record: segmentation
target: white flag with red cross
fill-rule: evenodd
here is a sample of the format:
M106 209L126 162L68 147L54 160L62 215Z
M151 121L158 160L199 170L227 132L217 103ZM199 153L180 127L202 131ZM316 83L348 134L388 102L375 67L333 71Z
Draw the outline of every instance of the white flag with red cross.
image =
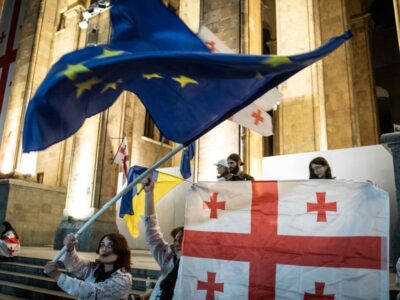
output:
M128 172L130 167L129 158L128 146L128 142L126 137L124 137L119 147L115 156L114 155L113 163L117 164L123 167L125 178L129 177L128 176Z
M15 64L20 36L26 4L26 0L15 0L11 1L5 1L2 8L0 18L0 140L2 135L2 129L4 125L6 112L8 104L9 94L14 74Z
M269 136L273 134L272 118L267 112L280 103L282 98L282 95L275 87L268 92L228 119L264 136ZM209 48L212 52L223 53L234 53L231 49L224 44L217 36L204 26L201 26L198 36ZM262 76L260 73L259 75L256 76Z
M174 299L309 299L389 299L388 258L389 228L389 195L370 183L333 180L308 180L310 181L260 182L224 182L195 184L188 193L183 248Z

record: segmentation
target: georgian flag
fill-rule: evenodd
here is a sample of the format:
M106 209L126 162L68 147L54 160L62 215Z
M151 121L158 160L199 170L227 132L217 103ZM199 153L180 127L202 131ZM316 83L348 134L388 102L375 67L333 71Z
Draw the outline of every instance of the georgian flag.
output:
M5 120L6 112L8 105L10 90L14 74L16 57L20 36L24 13L26 6L26 0L15 0L11 1L5 1L1 12L0 21L0 140L1 138Z
M128 173L130 166L129 159L129 155L127 138L125 137L124 137L119 147L115 156L114 155L113 163L117 164L123 167L125 178L128 178Z
M369 183L332 180L310 180L306 181L258 182L224 182L195 184L188 193L183 248L174 299L309 299L388 299L389 198L387 193Z
M241 125L258 133L264 136L269 136L273 134L272 117L266 112L276 107L281 102L282 94L275 88L273 88L258 99L246 107L229 118L229 120ZM231 49L224 44L218 37L205 26L201 26L198 36L209 48L212 52L221 53L234 53Z

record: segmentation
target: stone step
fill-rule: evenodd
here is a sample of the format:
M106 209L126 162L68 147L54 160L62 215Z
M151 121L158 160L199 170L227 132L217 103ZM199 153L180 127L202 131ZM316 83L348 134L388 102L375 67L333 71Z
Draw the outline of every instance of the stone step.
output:
M33 286L47 289L56 290L60 291L60 290L55 281L48 277L33 275L26 274L15 272L0 270L0 280L3 281L7 281L21 284Z
M8 281L0 280L0 294L3 294L21 298L23 299L40 300L64 300L77 299L61 291L55 291L47 289L29 285L12 282Z
M23 283L31 282L41 287L49 287L49 284L46 282L43 286L43 282L37 280L43 278L47 281L50 279L43 273L44 267L42 266L34 265L12 262L0 262L0 280L5 278L8 276L17 276L21 274L29 276L29 275L33 275L35 277L17 278L16 282ZM147 287L147 278L133 276L132 289L139 291L145 291ZM149 284L155 284L156 280L149 278ZM63 268L59 270L66 272ZM147 273L143 273L144 275Z
M35 265L33 264L29 264L14 262L0 262L0 270L15 272L27 274L32 275L42 276L46 276L44 273L44 266ZM66 269L60 268L60 270L64 272L65 270Z
M28 298L22 298L9 295L3 294L0 293L0 300L25 300Z

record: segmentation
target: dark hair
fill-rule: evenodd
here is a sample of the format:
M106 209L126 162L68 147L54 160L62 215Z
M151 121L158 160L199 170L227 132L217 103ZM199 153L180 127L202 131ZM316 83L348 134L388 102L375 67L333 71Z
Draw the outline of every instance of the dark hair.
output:
M175 238L178 233L182 231L183 234L184 228L183 226L179 226L174 228L173 228L170 233L170 236L173 238Z
M121 268L125 272L130 272L131 268L131 253L127 241L124 236L118 233L111 233L105 235L100 239L96 253L99 254L100 247L103 240L107 238L112 242L113 246L112 248L113 250L112 252L118 256L117 260L114 264L112 272L104 272L104 264L100 263L99 267L96 270L94 274L96 278L96 282L100 282L105 280L109 278L114 272Z
M174 267L160 283L160 289L161 291L160 300L165 300L172 299L174 294L174 290L176 283L178 273L179 265L179 260L176 256L174 247L171 247L174 252L173 260L174 264ZM178 226L171 230L170 235L171 237L175 239L179 232L184 232L184 227L182 226Z
M314 172L314 171L311 167L312 164L322 165L323 166L327 166L327 170L326 170L324 179L333 179L330 166L326 159L322 157L315 157L309 164L309 179L319 179Z
M243 161L242 163L240 156L238 154L234 153L233 153L229 155L227 159L228 160L232 160L236 162L240 165L243 165Z
M11 225L9 222L5 221L2 224L5 228L3 232L0 235L0 237L4 237L3 236L6 232L11 231L13 232L17 239L19 239L18 235L15 230Z

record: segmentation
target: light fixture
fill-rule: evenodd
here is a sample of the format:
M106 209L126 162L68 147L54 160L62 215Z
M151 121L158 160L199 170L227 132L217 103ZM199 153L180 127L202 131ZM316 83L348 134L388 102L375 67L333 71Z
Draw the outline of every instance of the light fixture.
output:
M102 9L104 9L110 6L110 2L105 0L100 1L98 3L98 7Z

